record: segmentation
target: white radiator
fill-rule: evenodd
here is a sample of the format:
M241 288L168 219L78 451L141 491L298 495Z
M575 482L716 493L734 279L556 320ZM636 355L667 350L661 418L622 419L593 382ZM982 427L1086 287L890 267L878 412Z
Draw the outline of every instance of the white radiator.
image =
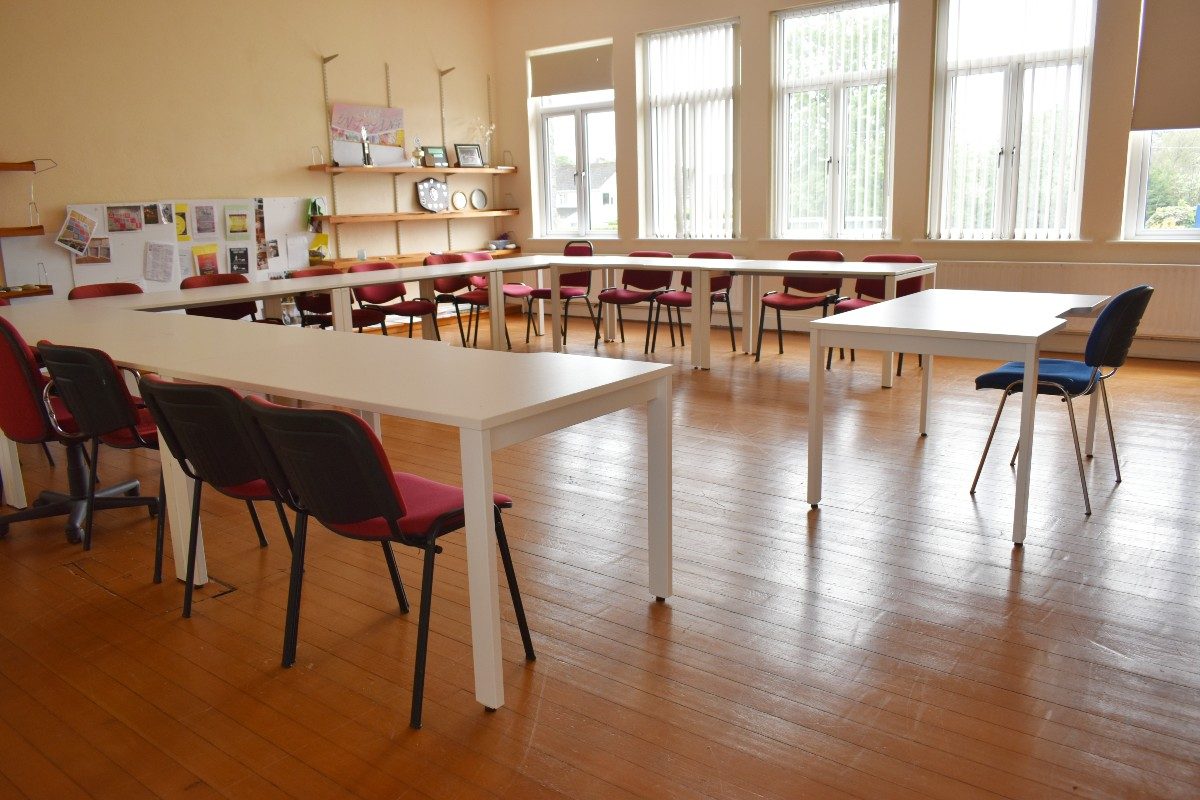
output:
M1200 265L1172 264L1100 264L1078 263L938 261L937 284L940 288L1087 293L1115 293L1139 284L1151 284L1155 291L1138 331L1138 337L1200 342ZM1091 328L1091 320L1072 321L1067 330L1085 332Z

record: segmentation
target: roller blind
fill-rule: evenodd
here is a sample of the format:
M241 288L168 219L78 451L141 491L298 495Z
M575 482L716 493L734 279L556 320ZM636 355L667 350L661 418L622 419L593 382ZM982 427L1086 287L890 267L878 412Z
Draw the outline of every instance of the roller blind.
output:
M1200 29L1200 2L1196 0L1143 0L1142 22L1132 126L1133 130L1157 130L1187 128L1200 128L1200 49L1197 45L1197 33Z
M612 68L612 44L595 46L547 53L530 57L531 87L531 96L536 97L613 89Z

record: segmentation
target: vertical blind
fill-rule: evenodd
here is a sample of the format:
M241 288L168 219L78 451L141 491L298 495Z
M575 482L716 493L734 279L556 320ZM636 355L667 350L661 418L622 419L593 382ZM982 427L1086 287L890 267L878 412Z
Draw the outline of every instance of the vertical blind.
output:
M1093 0L942 0L945 77L941 89L943 124L939 214L936 234L949 238L1063 239L1077 235L1082 147L1093 30Z
M644 39L645 119L647 166L647 236L671 238L731 238L734 234L733 170L734 97L736 82L736 24L730 21L646 35Z
M862 0L777 14L776 35L776 231L779 236L816 238L833 236L882 237L888 228L891 134L891 79L895 66L894 0Z

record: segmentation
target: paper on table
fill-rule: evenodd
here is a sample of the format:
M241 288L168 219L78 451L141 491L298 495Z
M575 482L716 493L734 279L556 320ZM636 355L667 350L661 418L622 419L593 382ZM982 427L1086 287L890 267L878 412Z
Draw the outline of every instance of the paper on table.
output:
M175 250L175 245L168 243L147 242L145 248L143 275L146 280L166 283L171 282Z
M307 234L291 234L286 236L287 264L287 269L299 269L306 268L309 264L309 249L308 244L309 238Z

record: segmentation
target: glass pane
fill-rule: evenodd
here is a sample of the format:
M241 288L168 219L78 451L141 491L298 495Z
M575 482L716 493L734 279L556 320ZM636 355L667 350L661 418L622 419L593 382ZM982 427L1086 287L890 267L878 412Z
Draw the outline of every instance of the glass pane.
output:
M1003 72L989 72L952 76L950 83L947 116L947 139L942 191L941 230L943 236L955 238L991 238L995 236L998 180L1003 120Z
M1149 230L1192 229L1189 233L1197 233L1197 209L1200 205L1200 129L1155 131L1149 132L1150 154L1146 186L1146 201L1143 225Z
M577 180L578 166L577 159L576 118L574 114L563 114L544 118L545 156L546 225L548 234L575 234L580 233Z
M781 80L786 84L823 82L840 75L888 70L892 65L891 26L892 4L884 2L871 5L835 6L781 17L782 37Z
M1023 74L1022 91L1023 105L1014 232L1016 238L1068 238L1074 229L1073 214L1076 204L1078 151L1083 69L1079 64L1062 64L1026 69Z
M785 128L787 162L783 171L784 235L825 236L828 228L830 140L830 99L827 89L789 93L787 97L787 113Z
M845 150L841 171L843 216L840 226L844 232L858 237L882 236L884 231L887 197L888 94L886 83L847 87L843 95L844 111Z
M611 110L586 112L584 121L588 164L587 176L589 219L585 227L589 233L617 233L617 212L615 126L615 113Z
M1088 47L1092 40L1092 9L1094 0L1043 0L999 3L994 0L954 0L949 4L947 54L947 63L952 67L1021 55L1047 54Z

